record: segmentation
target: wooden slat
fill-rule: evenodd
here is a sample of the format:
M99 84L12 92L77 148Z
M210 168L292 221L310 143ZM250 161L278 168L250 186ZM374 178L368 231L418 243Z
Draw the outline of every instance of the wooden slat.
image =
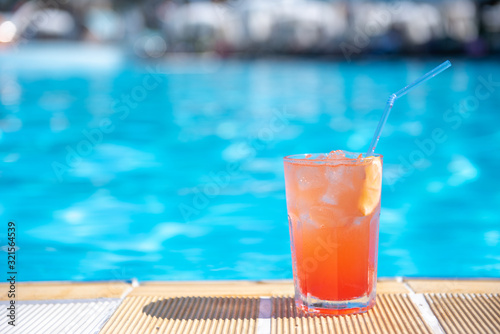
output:
M498 306L500 302L500 298L498 294L436 294L426 294L426 298L432 310L438 319L444 330L448 333L500 333L500 310Z
M269 282L249 281L217 281L195 282L146 282L133 290L130 296L136 296L159 295L166 297L209 296L266 296L293 295L294 291L293 283L290 279L286 281L273 281ZM403 283L392 280L382 280L377 283L377 293L404 293L408 292Z
M123 282L99 282L85 283L63 282L49 282L21 283L16 283L16 300L54 300L77 299L113 298L120 298L127 290L131 288L131 284ZM4 301L9 300L8 295L9 285L4 283L0 285L0 301Z
M500 280L460 280L423 279L409 279L405 282L417 293L500 293Z
M273 333L298 333L302 334L339 333L432 333L431 329L425 320L432 321L427 314L425 319L409 291L422 294L443 330L447 333L500 333L500 280L444 280L410 279L404 282L395 280L380 280L377 284L377 305L365 314L338 317L305 315L296 309L293 297L293 283L289 281L256 282L246 281L202 282L149 282L134 288L129 284L121 282L76 283L62 282L16 283L16 300L31 300L45 308L45 301L69 302L87 299L110 298L120 298L128 291L132 290L104 326L100 333L192 333L196 334L213 333L256 333L257 326L268 323ZM57 304L54 308L54 321L64 320L64 326L85 326L63 319L71 319L70 309ZM33 308L28 327L43 328L46 320L33 304L25 309ZM0 283L2 304L6 305L8 285ZM266 310L261 301L260 297L271 298L272 310ZM260 313L265 315L263 319L258 319ZM267 312L272 319L266 318Z
M377 298L377 303L375 307L366 313L357 315L337 317L327 316L318 316L306 315L295 309L294 298L285 296L273 298L272 333L307 333L311 334L322 333L411 333L432 333L431 329L427 326L418 311L406 294L379 294Z
M197 282L146 282L133 290L130 296L140 296L157 295L166 297L211 296L270 296L276 294L293 294L294 289L291 281L279 282L269 282L271 283L248 281L208 281L203 283Z
M259 298L255 297L183 297L163 298L139 296L127 297L118 310L103 328L100 333L211 333L254 333L258 310Z
M240 297L172 297L164 298L140 296L127 297L120 308L100 333L255 333L259 302L258 298ZM376 307L364 314L338 317L306 315L295 309L293 296L272 297L271 333L297 333L303 334L330 333L432 333L432 331L410 299L407 294L378 294ZM446 333L500 333L499 312L497 305L500 301L498 295L450 294L427 294L427 300Z

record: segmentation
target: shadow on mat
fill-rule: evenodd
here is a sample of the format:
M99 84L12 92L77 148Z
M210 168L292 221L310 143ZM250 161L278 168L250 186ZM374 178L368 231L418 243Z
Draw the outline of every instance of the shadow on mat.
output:
M155 317L165 319L193 320L210 319L244 319L269 318L271 315L271 304L270 300L264 300L261 305L260 298L256 297L177 297L175 298L167 298L152 302L144 306L142 311L146 314Z

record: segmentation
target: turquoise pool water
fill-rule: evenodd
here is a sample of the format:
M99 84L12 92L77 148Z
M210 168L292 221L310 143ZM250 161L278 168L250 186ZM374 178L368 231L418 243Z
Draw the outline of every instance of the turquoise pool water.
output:
M444 59L343 62L285 59L281 60L221 61L204 58L146 63L134 61L116 48L30 45L19 50L0 52L1 131L0 135L1 187L0 244L6 245L7 220L17 221L19 279L26 281L49 280L92 280L137 278L141 280L220 279L280 279L292 277L284 187L282 157L293 153L326 152L335 149L365 151L388 95L438 64ZM379 276L500 277L500 180L497 174L500 166L500 84L486 84L490 81L500 82L499 61L452 59L453 67L396 103L377 150L384 155L384 179L380 233Z

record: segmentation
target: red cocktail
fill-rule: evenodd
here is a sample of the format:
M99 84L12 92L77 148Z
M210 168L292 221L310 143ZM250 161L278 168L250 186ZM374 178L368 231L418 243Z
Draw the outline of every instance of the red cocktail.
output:
M292 155L284 158L287 204L290 229L296 299L297 306L308 312L338 315L364 312L375 304L375 295L382 166L382 156L376 155L366 158L362 154L338 151L327 154Z

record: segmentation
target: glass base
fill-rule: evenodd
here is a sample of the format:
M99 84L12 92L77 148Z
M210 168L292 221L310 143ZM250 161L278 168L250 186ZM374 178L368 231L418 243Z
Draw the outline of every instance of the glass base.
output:
M345 301L326 301L313 297L309 297L305 299L299 297L295 299L297 308L305 313L320 315L349 315L363 313L371 309L375 304L375 290L373 293L368 296L364 296L356 299Z

